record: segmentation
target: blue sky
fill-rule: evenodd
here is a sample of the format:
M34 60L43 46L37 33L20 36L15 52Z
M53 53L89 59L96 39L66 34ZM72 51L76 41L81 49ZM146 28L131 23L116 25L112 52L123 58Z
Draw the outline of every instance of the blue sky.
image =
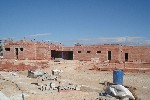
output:
M145 41L150 43L150 0L0 0L0 38L2 39L11 38L15 40L19 40L25 37L29 40L34 39L38 41L43 41L41 40L47 41L60 42L66 45L71 44L78 42L89 43L94 41L98 42L106 40L120 41L131 40L140 40Z

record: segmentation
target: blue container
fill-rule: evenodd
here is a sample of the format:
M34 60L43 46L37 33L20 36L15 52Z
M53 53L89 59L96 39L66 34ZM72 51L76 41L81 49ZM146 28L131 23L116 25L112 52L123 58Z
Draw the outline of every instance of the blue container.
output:
M114 70L113 73L113 83L116 84L122 85L123 83L123 76L124 74L122 70Z

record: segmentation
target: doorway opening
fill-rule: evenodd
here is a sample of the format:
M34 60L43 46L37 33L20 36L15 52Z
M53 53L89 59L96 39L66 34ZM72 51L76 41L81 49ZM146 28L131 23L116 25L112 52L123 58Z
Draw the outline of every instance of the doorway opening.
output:
M111 51L108 51L108 60L111 60Z
M51 50L51 57L52 59L59 58L65 59L68 60L73 60L73 51L59 51Z
M63 59L69 60L73 60L73 51L63 51Z
M125 53L125 61L128 61L128 53Z
M18 60L18 48L15 48L16 59L17 58Z

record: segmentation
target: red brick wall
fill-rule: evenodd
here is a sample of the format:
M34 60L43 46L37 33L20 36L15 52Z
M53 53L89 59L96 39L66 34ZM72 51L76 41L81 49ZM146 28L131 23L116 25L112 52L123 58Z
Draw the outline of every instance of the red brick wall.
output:
M122 61L125 61L125 53L128 53L128 57L129 55L128 60L130 62L150 62L150 46L124 46L122 49Z
M36 42L26 41L20 41L14 42L10 41L6 41L4 44L4 48L10 48L10 51L5 51L4 49L4 58L7 59L17 59L15 48L18 48L18 59L31 59L35 60L35 59L39 60L43 60L45 59L50 60L51 58L51 50L62 51L62 47L61 45L49 44ZM20 48L23 48L23 51L20 50Z
M119 47L121 46L117 45L97 45L93 46L75 46L74 49L74 59L79 60L91 60L91 58L99 58L100 60L100 61L104 62L102 61L107 61L108 59L108 51L111 51L111 61L114 62L118 62L120 60L120 56L119 51L120 50ZM81 53L78 53L78 51L81 51ZM87 51L90 51L90 53L87 53ZM97 51L100 51L100 53L97 53Z
M26 41L15 41L17 42L6 41L4 44L4 48L11 48L10 49L10 51L5 51L5 49L4 50L4 58L9 59L16 59L15 48L18 48L18 59L34 59L43 60L45 59L50 60L51 58L51 50L60 51L73 51L73 59L76 60L91 60L91 58L99 58L100 62L103 62L108 60L108 51L111 51L111 58L110 62L117 62L115 63L121 62L125 62L125 53L128 53L128 61L126 62L150 62L150 46L130 46L112 45L100 45L82 46L64 47L62 45L50 44L36 42ZM20 48L23 48L23 51L20 50ZM78 53L78 51L81 51L81 53ZM87 53L88 50L91 53ZM97 51L100 51L100 53L97 53ZM63 56L65 56L68 54L66 53L67 54Z
M15 59L15 58L14 54L15 56L14 52L14 48L13 47L5 46L5 48L9 48L10 48L10 51L5 51L5 49L4 50L4 55L3 53L4 58L9 59Z
M35 52L34 54L35 50L35 46L34 43L30 42L27 42L20 41L16 42L8 42L4 43L4 48L11 48L10 49L10 51L5 51L5 49L4 50L4 58L7 59L17 59L16 52L15 48L18 48L18 59L34 59L35 57ZM23 48L23 51L20 50L20 48Z

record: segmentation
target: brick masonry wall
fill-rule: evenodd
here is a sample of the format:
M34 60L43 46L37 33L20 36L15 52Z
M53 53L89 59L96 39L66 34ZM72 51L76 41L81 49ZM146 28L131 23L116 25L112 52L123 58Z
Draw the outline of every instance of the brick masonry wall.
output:
M125 61L125 53L128 53L128 57L129 55L128 60L130 62L150 62L150 46L126 46L122 47L122 61Z
M8 51L4 50L4 58L7 59L17 59L16 51L15 48L18 48L18 59L25 60L23 59L36 60L43 60L45 59L50 60L51 58L51 50L62 51L62 47L61 45L49 44L37 42L27 41L20 41L14 42L10 41L6 41L4 44L4 48L10 48L10 51ZM23 48L23 51L21 51L21 48Z
M100 62L103 62L108 61L108 51L111 51L111 58L110 62L115 63L125 62L125 53L128 53L128 61L126 62L150 62L150 46L130 46L112 45L98 45L82 46L64 47L61 45L51 44L36 42L29 41L25 41L21 40L23 41L18 41L14 42L10 41L6 41L4 44L4 48L10 48L10 51L5 51L4 49L4 58L7 59L17 59L16 52L15 48L18 48L18 59L32 59L43 60L45 59L50 60L51 58L51 50L59 51L73 51L73 59L76 60L84 60L88 61L92 59L90 58L98 58ZM67 58L67 54L69 54L66 52L64 56ZM20 48L23 48L23 51L20 50ZM80 51L81 53L78 52Z
M97 45L83 46L63 47L62 45L50 44L37 42L27 41L15 41L17 42L11 41L5 41L4 46L4 59L17 59L16 52L16 48L18 48L18 59L21 60L29 59L30 60L51 60L51 50L59 51L61 55L61 51L64 51L64 58L68 58L69 52L67 51L73 51L73 58L74 60L78 60L91 61L91 59L94 60L94 59L99 60L99 64L98 66L102 72L102 70L121 69L123 69L124 71L131 72L139 72L150 73L150 69L149 71L150 65L150 46L131 46L111 45ZM0 64L2 66L4 66L0 70L3 70L5 66L7 68L5 69L11 69L11 66L13 66L13 63L8 63L4 64ZM15 66L16 70L20 70L28 68L28 67L23 65L19 65L19 66ZM109 62L108 59L108 51L111 51L111 59ZM125 53L128 53L128 59L126 62L125 59ZM10 51L6 51L5 48L10 48ZM20 66L23 66L23 67L20 68ZM78 52L80 51L81 53Z
M119 62L120 58L119 47L121 46L117 45L97 45L93 46L75 46L74 49L74 59L79 60L91 60L91 58L99 58L100 61L103 62L108 60L108 51L111 51L111 61L114 62ZM81 51L81 53L78 53L78 51ZM90 51L90 53L87 52Z
M18 59L34 59L35 58L35 54L34 49L35 51L35 46L33 42L29 42L21 41L13 42L9 41L4 43L4 48L9 48L10 48L10 51L7 51L4 49L4 58L7 59L17 59L16 50L17 47L18 51ZM21 52L21 47L23 49Z

